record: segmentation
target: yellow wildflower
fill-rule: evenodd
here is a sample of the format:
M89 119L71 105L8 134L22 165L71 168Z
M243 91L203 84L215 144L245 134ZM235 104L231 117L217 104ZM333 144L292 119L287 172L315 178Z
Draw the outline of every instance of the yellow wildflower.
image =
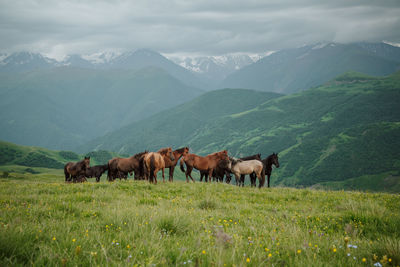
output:
M247 258L246 261L248 264L250 262L250 258Z
M203 249L202 254L206 254L206 251L204 250Z

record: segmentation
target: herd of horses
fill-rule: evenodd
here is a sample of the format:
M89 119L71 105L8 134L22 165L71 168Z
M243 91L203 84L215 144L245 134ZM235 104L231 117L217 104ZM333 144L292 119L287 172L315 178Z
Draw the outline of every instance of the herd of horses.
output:
M264 186L265 180L265 176L267 176L267 186L270 187L270 178L273 164L279 169L278 153L274 153L263 159L260 154L239 158L229 157L227 150L216 152L203 157L189 152L189 148L185 147L175 150L170 147L163 148L156 152L151 152L145 151L126 158L115 157L110 160L104 165L90 166L90 157L86 157L82 160L78 162L69 162L64 166L65 182L85 182L87 178L91 178L95 177L98 183L102 174L107 171L107 177L108 181L113 181L118 178L127 180L128 174L133 175L135 180L146 180L157 185L157 174L161 169L162 173L163 182L165 182L164 168L169 168L169 181L173 183L174 170L180 158L180 170L185 173L187 183L190 179L195 182L191 174L193 169L197 169L200 173L200 181L211 182L212 179L218 182L223 182L225 177L225 182L229 184L231 181L232 173L235 177L236 186L244 186L245 175L249 175L251 186L256 186L257 177L258 179L260 188Z

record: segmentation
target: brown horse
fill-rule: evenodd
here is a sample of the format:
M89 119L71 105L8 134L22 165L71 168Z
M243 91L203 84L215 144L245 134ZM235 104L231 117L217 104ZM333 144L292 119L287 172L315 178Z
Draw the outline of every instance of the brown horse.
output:
M90 167L90 157L85 157L84 159L80 161L75 163L73 162L69 162L64 166L65 182L69 182L73 179L74 182L81 181L85 181L85 170Z
M231 179L229 164L230 163L229 160L220 160L217 165L212 174L213 181L222 182L223 182L224 176L226 176L226 183L229 184ZM200 171L200 182L202 182L204 176L205 179L205 182L207 182L209 178L208 175L208 171L206 170L204 171Z
M164 157L165 167L165 168L169 168L169 181L172 182L173 182L173 176L175 167L178 161L181 157L185 155L189 152L189 148L188 147L185 147L175 150L172 152L174 158L173 162L169 157Z
M132 172L133 170L135 173L135 179L139 179L141 174L142 175L144 174L140 172L140 159L149 152L145 151L140 153L139 153L132 156L128 158L114 158L108 161L108 180L111 181L115 180L116 178L120 178L121 180L121 177L127 179L127 174Z
M165 182L164 170L166 166L165 165L165 160L169 158L169 160L173 162L175 159L171 147L166 147L168 148L163 148L156 152L150 152L145 155L143 159L145 177L149 180L150 183L153 183L157 184L157 173L159 170L163 170L162 171L163 182Z
M188 154L183 157L180 162L180 167L182 172L185 172L187 182L189 182L188 175L194 183L195 182L191 175L193 168L195 168L200 171L208 171L208 177L210 177L209 181L211 182L211 179L213 171L217 166L219 161L228 159L228 153L227 150L225 150L208 155L204 157L193 154ZM187 167L186 173L184 168L185 163Z

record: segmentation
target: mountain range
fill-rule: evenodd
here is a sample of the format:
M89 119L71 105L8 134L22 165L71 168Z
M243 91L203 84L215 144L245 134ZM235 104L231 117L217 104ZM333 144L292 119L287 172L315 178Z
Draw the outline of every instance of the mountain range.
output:
M349 44L327 43L323 43L315 45L310 45L298 48L288 49L279 51L261 59L253 64L246 66L230 75L220 83L220 88L244 88L289 94L320 85L345 72L351 71L355 71L371 75L381 76L390 74L400 69L400 48L384 43L359 43Z
M0 129L0 139L24 145L34 145L54 149L71 149L96 137L101 136L134 121L140 120L175 105L189 100L203 93L200 89L188 86L162 69L153 67L149 67L137 70L121 70L117 71L77 68L67 66L20 73L0 73Z

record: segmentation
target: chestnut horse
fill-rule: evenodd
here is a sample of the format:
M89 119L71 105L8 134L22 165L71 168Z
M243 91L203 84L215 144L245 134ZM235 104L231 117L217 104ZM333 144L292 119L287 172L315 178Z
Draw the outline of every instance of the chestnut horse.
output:
M64 167L65 181L68 182L72 180L72 178L74 182L81 181L85 181L85 171L90 165L90 157L85 157L84 159L78 162L74 163L75 162L70 162L66 163Z
M226 176L226 183L229 184L231 179L230 170L229 166L228 168L229 160L220 160L217 165L212 174L213 181L222 182L223 182L224 176ZM204 171L200 171L200 182L202 182L204 176L205 179L205 182L207 182L209 178L208 175L208 171L206 170Z
M217 166L219 161L228 159L228 153L227 150L225 150L208 155L204 157L193 154L188 154L183 156L180 162L180 167L181 171L185 173L187 182L189 182L188 175L194 183L195 182L191 175L193 168L195 168L200 171L208 171L208 177L210 177L209 181L211 182L212 173ZM184 168L185 163L187 168L186 173Z
M165 167L165 168L169 168L169 181L172 182L173 182L173 176L175 167L178 161L181 157L185 155L189 152L189 148L188 147L185 147L175 150L172 152L174 158L173 162L169 157L164 157Z
M144 168L145 176L149 181L151 183L153 183L157 184L157 173L159 170L163 170L162 171L163 182L165 182L164 170L166 166L165 165L165 160L169 158L169 159L172 163L175 159L171 147L166 147L168 148L163 148L156 152L150 152L145 155L143 159Z
M145 151L140 153L139 153L132 156L128 158L114 158L108 161L108 180L111 181L115 180L118 176L120 178L122 177L126 179L127 179L127 174L132 172L133 170L135 173L135 180L140 178L141 177L139 176L144 174L140 172L140 161L143 156L149 152Z

